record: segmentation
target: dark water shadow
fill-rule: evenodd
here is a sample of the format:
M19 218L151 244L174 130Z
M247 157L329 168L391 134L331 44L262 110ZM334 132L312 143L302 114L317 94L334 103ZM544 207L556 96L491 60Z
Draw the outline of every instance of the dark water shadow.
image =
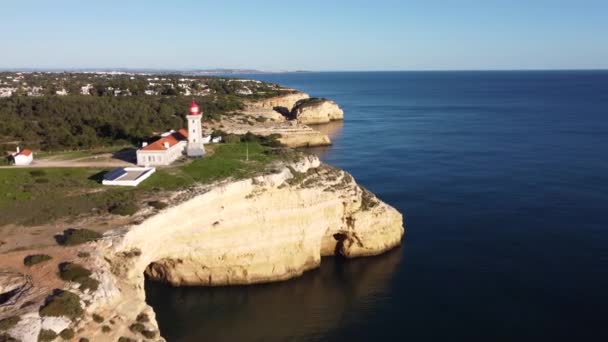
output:
M320 132L329 136L332 141L340 138L343 132L344 123L341 119L336 121L332 121L328 123L322 124L312 125L308 125L312 128Z
M145 285L148 302L155 310L162 335L169 341L267 341L308 340L320 337L339 326L345 313L366 315L371 307L382 304L393 275L401 261L403 251L399 248L382 256L349 260L338 258L324 258L320 268L306 273L302 277L284 282L258 285L213 288L195 287L174 288L164 284L147 280Z
M340 139L343 133L344 124L343 121L332 121L326 124L308 125L313 129L322 133L328 136L333 144ZM320 146L318 147L308 147L304 149L308 152L316 155L320 158L323 158L334 146Z

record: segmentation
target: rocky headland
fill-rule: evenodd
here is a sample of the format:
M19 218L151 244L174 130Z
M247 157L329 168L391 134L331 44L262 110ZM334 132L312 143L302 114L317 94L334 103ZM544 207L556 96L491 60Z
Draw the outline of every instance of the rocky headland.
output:
M209 128L217 129L234 134L243 134L250 132L260 135L280 135L279 140L286 146L295 148L331 145L331 138L309 125L320 124L342 120L344 115L342 109L334 102L326 99L312 98L307 94L299 91L291 90L288 94L247 102L245 109L233 116L226 116L220 121L209 125Z
M140 214L134 223L111 227L102 234L72 245L23 248L2 254L0 262L0 341L66 340L71 341L163 341L152 307L146 304L145 277L177 286L217 286L250 284L287 280L319 266L324 256L336 256L348 258L378 255L399 245L405 232L402 214L356 183L349 173L322 163L315 156L298 154L296 158L278 161L261 174L245 179L228 179L173 192L167 198L168 206ZM326 140L317 137L324 135L298 121L315 123L342 119L341 110L331 101L313 99L311 104L306 93L293 94L251 103L244 112L250 117L265 117L247 130L259 134L276 134L282 124L292 128L281 131L281 141L291 141L293 146L315 145ZM223 122L226 131L238 132L238 126ZM287 108L296 116L291 118L278 107Z

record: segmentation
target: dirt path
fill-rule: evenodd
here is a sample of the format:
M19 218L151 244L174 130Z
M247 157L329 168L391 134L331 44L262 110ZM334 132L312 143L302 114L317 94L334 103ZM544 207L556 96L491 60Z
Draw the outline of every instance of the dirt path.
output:
M120 167L128 167L135 166L135 163L126 160L114 158L111 154L104 154L102 155L81 157L72 159L63 159L60 157L51 157L39 159L35 159L31 165L23 166L0 166L0 169L7 168L77 168L86 167L97 168Z

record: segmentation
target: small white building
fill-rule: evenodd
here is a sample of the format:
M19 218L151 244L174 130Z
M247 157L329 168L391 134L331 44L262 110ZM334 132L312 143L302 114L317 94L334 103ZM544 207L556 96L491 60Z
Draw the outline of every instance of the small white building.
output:
M41 87L36 86L29 88L27 92L27 96L36 97L43 96L43 88Z
M87 84L87 85L81 87L81 95L90 95L90 92L93 87L91 84Z
M13 94L17 89L18 88L10 87L3 87L1 88L0 89L0 97L9 97L13 95Z
M16 166L25 166L30 165L33 161L33 153L31 150L27 149L20 150L19 146L18 148L17 146L17 151L13 153L11 153L10 157Z
M156 170L155 168L147 167L128 167L126 168L118 168L111 171L104 175L102 182L103 185L118 186L137 186L146 179L150 177Z

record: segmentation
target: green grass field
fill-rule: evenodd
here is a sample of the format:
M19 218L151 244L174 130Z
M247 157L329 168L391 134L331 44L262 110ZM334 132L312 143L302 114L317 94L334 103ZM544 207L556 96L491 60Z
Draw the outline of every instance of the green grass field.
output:
M215 151L208 156L185 164L166 168L159 168L156 173L136 188L124 187L109 187L101 185L102 174L108 169L78 168L32 168L0 169L0 225L12 223L26 225L34 225L48 223L58 219L86 214L94 214L108 212L122 212L114 209L118 206L135 203L144 196L149 196L162 191L173 191L197 184L204 184L228 178L240 179L252 176L264 170L271 162L281 157L270 152L268 148L256 142L245 143L223 144L214 146Z
M37 152L35 155L36 158L41 159L51 158L59 160L69 160L82 158L91 157L98 155L109 153L114 153L126 148L134 148L130 145L118 145L116 146L112 146L87 150L62 151L42 152Z

